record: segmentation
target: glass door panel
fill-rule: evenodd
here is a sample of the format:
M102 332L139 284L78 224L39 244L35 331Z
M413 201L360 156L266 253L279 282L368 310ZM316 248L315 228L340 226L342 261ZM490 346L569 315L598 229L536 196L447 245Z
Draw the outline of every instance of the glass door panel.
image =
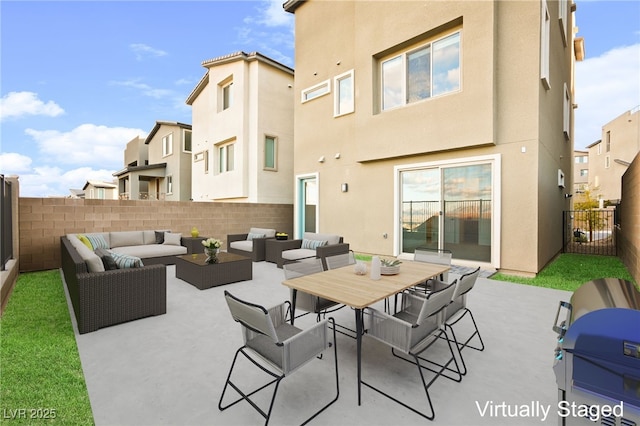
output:
M304 232L316 232L318 195L317 182L315 178L305 178L299 180L299 202L300 208L298 214L299 215L298 219L299 223L298 229L299 235L296 237L301 239Z
M405 253L413 253L417 247L439 248L440 244L440 226L441 197L440 168L401 171L401 226L402 232L401 251Z
M490 163L443 168L443 198L444 210L443 224L444 248L452 251L454 258L491 262L491 247L492 197L492 168Z

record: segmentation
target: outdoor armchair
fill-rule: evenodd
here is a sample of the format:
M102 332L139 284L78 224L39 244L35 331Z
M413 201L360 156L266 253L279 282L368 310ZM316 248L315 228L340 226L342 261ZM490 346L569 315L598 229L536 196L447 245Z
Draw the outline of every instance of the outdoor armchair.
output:
M349 250L349 244L343 242L343 237L335 234L325 234L305 232L302 239L298 239L285 241L278 245L280 252L276 254L278 268L282 268L283 264L289 261L297 260L310 257L316 257L322 260L324 269L326 269L325 258L334 254L347 253Z
M226 409L241 401L245 400L265 418L265 425L269 423L280 381L320 355L331 346L329 322L333 319L324 320L305 330L294 327L286 322L285 318L288 302L276 306L268 310L261 306L240 299L225 291L224 295L233 319L241 325L244 344L236 352L221 395L218 406L221 411ZM240 353L254 365L271 378L269 382L256 389L246 393L232 381L232 374ZM334 329L333 338L335 369L336 395L333 399L317 411L302 424L305 424L314 418L337 400L339 395L338 367L336 338ZM264 411L250 397L273 384L275 385L268 410ZM241 397L225 405L222 403L230 385Z
M434 408L429 394L429 388L449 367L452 362L458 374L454 380L460 381L462 377L459 370L452 343L447 337L444 325L445 309L450 302L455 288L455 283L439 291L435 291L421 296L417 296L410 293L401 293L401 310L393 315L371 308L365 309L365 317L367 321L367 335L391 347L394 354L396 350L411 358L398 357L417 366L427 400L427 411L415 408L363 380L362 384L374 390L427 419L432 420L435 416ZM437 342L441 340L441 336L447 343L450 357L440 364L420 356ZM423 370L428 370L436 374L428 381ZM423 363L439 366L439 369L433 369Z
M265 260L266 254L266 240L268 239L275 238L276 230L274 229L258 228L250 228L249 233L239 234L227 234L228 252L251 257L252 261L256 262Z

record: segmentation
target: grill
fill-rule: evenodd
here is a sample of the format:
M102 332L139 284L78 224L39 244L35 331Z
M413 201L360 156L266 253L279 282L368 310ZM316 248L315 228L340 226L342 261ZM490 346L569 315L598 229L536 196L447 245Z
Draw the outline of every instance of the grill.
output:
M605 278L584 283L573 294L569 302L560 301L553 329L558 335L558 345L555 351L554 371L558 388L558 421L559 425L584 424L598 424L616 426L640 426L640 293L631 282L612 278ZM561 319L563 312L567 317Z

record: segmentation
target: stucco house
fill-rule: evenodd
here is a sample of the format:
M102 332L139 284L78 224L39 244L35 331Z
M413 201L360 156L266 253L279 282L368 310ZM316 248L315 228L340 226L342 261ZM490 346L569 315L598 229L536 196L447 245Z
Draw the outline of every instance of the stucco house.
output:
M637 107L620 115L602 127L602 138L588 146L589 166L589 186L592 196L601 200L606 200L615 202L621 199L621 178L633 160L640 150L640 107Z
M80 198L91 199L118 199L117 185L112 182L107 182L92 180L88 180L83 187L82 191L84 196Z
M562 212L570 207L568 195L572 190L574 61L585 53L580 40L574 40L574 4L569 1L350 1L288 0L283 8L295 15L296 70L295 77L294 221L296 238L305 230L340 234L357 251L409 257L418 246L451 250L457 264L469 263L527 275L538 273L562 248Z
M124 154L125 168L113 174L118 180L119 199L142 200L186 201L191 200L192 125L170 121L156 121L154 127L145 139L137 137L128 142Z
M585 150L575 150L573 154L574 158L573 177L573 188L574 202L578 201L588 188L589 186L589 152Z
M187 98L186 103L192 107L193 141L192 192L194 201L223 201L265 203L293 203L292 177L293 173L293 69L257 52L249 53L237 52L228 55L204 61L201 65L206 68L206 73Z

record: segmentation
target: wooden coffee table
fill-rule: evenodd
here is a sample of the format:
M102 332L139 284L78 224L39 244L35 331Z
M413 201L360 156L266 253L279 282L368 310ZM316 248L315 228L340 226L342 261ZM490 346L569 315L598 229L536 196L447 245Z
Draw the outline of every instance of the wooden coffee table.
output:
M176 257L176 277L189 283L202 290L239 281L252 280L252 260L248 257L224 252L217 254L217 263L206 263L207 256L203 253L182 255Z

